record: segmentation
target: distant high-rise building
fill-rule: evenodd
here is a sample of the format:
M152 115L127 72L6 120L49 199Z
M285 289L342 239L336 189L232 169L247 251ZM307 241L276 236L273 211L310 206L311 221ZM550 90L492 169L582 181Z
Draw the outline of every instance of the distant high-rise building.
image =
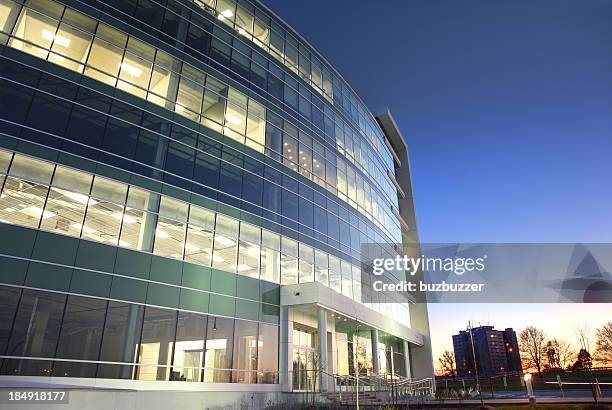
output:
M511 327L504 330L494 330L492 326L481 326L472 329L472 337L469 331L460 331L459 334L453 335L453 343L458 377L475 376L474 354L477 362L479 376L485 376L521 372L521 367L518 344L516 334ZM472 350L472 339L474 344L474 350Z

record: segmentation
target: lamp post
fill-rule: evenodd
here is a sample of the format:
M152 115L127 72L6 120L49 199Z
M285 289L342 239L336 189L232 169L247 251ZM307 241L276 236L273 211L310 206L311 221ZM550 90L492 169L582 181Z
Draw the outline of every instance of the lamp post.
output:
M532 384L532 376L530 373L526 373L523 377L526 384L529 402L532 405L536 403L536 398L535 398L533 389Z
M474 365L476 380L476 388L481 402L481 406L484 406L483 398L481 392L480 380L479 377L477 361L475 351L473 336L472 332L471 321L469 321L468 324L468 328L470 336L471 345L473 357Z

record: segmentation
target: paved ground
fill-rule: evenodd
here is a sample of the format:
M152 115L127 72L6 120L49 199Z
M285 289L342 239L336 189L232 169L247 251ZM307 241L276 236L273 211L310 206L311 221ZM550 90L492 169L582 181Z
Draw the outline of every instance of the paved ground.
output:
M569 403L591 403L594 401L590 390L564 390L564 398L560 391L548 390L534 391L538 403L558 404ZM528 399L525 391L505 391L503 392L496 392L493 399L490 393L483 393L483 399L488 404L519 404L526 403ZM477 397L469 400L444 400L443 403L452 404L478 404L481 402ZM602 396L599 402L606 403L612 403L612 389L602 389Z

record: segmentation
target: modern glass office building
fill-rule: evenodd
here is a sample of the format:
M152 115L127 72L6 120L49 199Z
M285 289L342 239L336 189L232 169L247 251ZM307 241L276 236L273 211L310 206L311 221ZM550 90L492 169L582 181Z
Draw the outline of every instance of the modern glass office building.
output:
M275 400L285 392L326 390L338 380L334 375L390 375L419 378L432 376L432 368L426 307L407 296L373 292L371 276L361 269L362 244L375 243L391 255L418 242L412 199L407 148L389 112L375 118L345 81L302 37L260 3L239 0L0 0L0 381L26 385L33 383L134 390L215 392L214 402L237 401L246 394L258 400Z

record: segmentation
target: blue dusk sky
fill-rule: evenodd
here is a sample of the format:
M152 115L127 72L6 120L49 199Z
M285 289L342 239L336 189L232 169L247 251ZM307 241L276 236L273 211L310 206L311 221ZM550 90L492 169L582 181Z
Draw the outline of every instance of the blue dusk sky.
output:
M375 113L389 107L409 145L418 225L422 242L612 242L612 2L607 0L501 0L318 1L263 0L267 5L299 32L331 62ZM470 321L520 329L531 322L541 327L550 334L574 342L573 328L583 317L591 317L593 329L611 318L609 305L527 305L520 306L482 305L452 306L438 305L429 307L435 358L451 345L450 336ZM568 325L546 320L563 314Z

